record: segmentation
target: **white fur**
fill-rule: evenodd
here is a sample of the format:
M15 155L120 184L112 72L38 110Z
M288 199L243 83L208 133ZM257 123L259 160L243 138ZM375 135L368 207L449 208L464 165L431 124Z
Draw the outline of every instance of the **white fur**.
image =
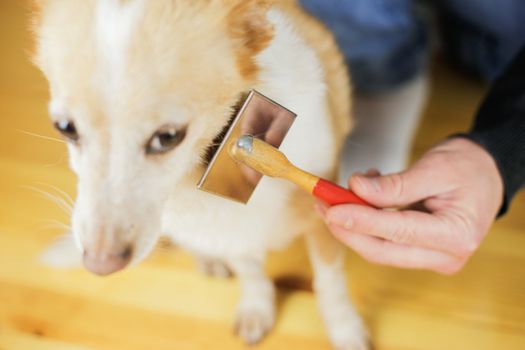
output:
M105 61L105 70L102 75L102 80L99 86L105 93L108 100L118 89L126 66L127 52L133 34L142 13L142 9L144 5L143 0L135 0L123 2L116 0L105 0L96 2L95 30L99 54L101 59ZM107 78L112 78L108 82Z
M49 104L48 111L50 115L57 119L63 118L67 117L67 111L64 103L61 99L55 98Z
M367 339L367 333L360 318L355 310L348 297L347 285L344 272L344 257L341 251L334 261L328 264L319 257L317 253L311 237L307 235L307 240L310 259L314 270L314 281L313 283L320 311L331 339L338 349L366 350L368 346Z
M276 96L283 105L288 107L299 115L281 147L289 159L297 165L317 174L325 175L334 160L336 147L332 135L330 119L322 116L327 116L325 77L319 59L314 52L298 35L283 13L274 10L269 12L269 17L276 29L276 35L269 48L260 54L258 62L263 68L261 79L262 83L259 89L270 96ZM275 57L280 57L276 65ZM301 147L293 147L289 145L301 145Z

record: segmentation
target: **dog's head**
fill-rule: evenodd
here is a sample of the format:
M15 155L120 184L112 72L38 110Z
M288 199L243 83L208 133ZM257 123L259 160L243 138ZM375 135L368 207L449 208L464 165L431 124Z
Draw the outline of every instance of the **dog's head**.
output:
M138 262L151 250L158 238L164 204L169 195L188 182L188 178L200 165L205 150L229 119L235 102L256 81L258 69L254 57L271 42L272 28L266 20L267 0L42 0L36 2L35 26L36 48L35 61L49 80L51 92L50 115L55 126L68 142L70 165L78 177L78 192L72 220L73 233L84 254L84 264L92 272L103 275L122 269L130 262Z

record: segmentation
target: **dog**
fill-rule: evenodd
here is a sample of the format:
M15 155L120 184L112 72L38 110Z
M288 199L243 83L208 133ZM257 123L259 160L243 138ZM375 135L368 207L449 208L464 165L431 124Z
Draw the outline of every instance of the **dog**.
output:
M350 85L344 62L329 31L301 10L294 0L35 0L34 30L36 44L34 61L49 81L51 96L49 111L53 124L67 141L71 168L78 177L77 196L72 217L72 234L88 271L104 276L138 263L148 255L162 235L208 262L217 262L232 270L239 279L241 291L235 322L236 333L250 344L258 342L272 327L275 317L275 287L263 270L267 251L283 249L299 236L305 237L314 273L313 285L328 334L335 348L359 350L367 349L367 336L362 322L348 297L344 268L344 249L332 237L314 211L314 200L292 185L264 177L246 206L196 190L196 183L205 166L203 159L209 147L230 119L239 100L250 89L256 89L297 113L298 117L281 148L294 164L327 178L336 178L340 148L351 127Z

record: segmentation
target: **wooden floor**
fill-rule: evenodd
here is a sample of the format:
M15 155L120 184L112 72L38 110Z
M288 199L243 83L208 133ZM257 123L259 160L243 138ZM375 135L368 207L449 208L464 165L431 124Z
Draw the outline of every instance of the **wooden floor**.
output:
M54 220L68 223L67 215L29 187L53 192L52 185L74 195L74 176L68 171L64 144L29 135L30 133L55 137L46 115L47 87L42 77L28 62L25 50L29 47L25 26L22 0L0 0L0 350L125 349L241 349L245 347L232 335L231 328L234 307L238 292L235 280L211 280L196 272L189 256L179 250L159 251L139 267L105 278L97 278L82 270L58 271L42 266L38 256L61 230L48 225ZM525 197L521 195L506 218L497 223L481 248L462 273L452 277L444 277L429 272L407 271L369 265L351 252L349 257L351 293L366 321L378 350L416 350L525 349ZM484 90L480 85L458 77L445 68L438 68L435 77L433 95L414 151L418 154L445 135L465 128ZM330 349L329 344L316 309L314 297L308 289L279 288L278 303L279 312L276 327L258 349ZM286 255L274 256L268 269L272 276L310 276L303 251L298 248Z

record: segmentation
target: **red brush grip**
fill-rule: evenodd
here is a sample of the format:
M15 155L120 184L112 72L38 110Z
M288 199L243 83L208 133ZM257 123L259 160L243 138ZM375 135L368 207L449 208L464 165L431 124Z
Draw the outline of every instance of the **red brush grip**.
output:
M351 191L324 179L320 179L315 186L312 192L314 196L315 196L323 201L327 204L331 206L341 204L357 204L364 205L372 207L371 205L359 197Z

